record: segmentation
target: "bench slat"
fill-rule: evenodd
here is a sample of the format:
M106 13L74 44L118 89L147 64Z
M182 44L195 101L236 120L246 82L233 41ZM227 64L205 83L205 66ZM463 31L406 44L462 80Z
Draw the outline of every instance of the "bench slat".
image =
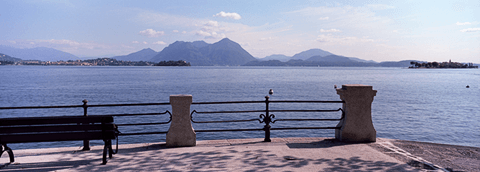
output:
M13 127L0 127L0 134L4 134L23 133L32 133L51 132L68 132L77 131L94 130L101 131L102 129L105 130L114 130L116 126L112 123L108 123L110 124L90 124L68 125L62 125L40 126L35 126Z
M62 141L86 140L96 140L111 139L115 139L115 131L113 130L106 130L108 131L88 132L79 132L61 133L57 133L35 134L29 134L7 135L0 135L0 143L16 143L39 142Z
M100 116L69 116L47 117L32 117L10 118L1 118L0 121L0 126L24 125L32 125L53 124L58 124L79 123L102 123L100 122L108 123L113 122L113 117L111 116L102 116L98 115Z

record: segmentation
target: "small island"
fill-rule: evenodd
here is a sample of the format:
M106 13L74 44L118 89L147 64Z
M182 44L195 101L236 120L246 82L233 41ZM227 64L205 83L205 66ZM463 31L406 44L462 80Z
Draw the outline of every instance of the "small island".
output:
M181 60L177 60L179 61L161 61L158 63L154 64L154 66L190 66L192 65L188 62Z
M426 62L420 63L422 62L411 61L410 64L413 65L408 68L412 69L431 68L478 68L478 66L474 66L473 63L465 63L467 64L456 62L452 62L450 59L449 62L442 62L440 63L435 61L433 62Z

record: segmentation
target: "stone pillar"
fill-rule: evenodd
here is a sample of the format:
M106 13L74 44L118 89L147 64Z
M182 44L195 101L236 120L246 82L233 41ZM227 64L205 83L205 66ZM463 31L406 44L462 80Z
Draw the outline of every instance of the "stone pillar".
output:
M376 131L373 126L371 112L371 107L374 97L377 91L372 89L372 86L357 84L349 84L347 85L342 85L342 89L337 89L337 94L340 95L340 99L345 102L343 105L343 110L345 111L345 115L344 119L340 121L337 127L341 127L340 129L336 129L335 134L336 139L341 141L350 142L376 142Z
M170 127L166 136L166 147L192 146L196 146L196 134L193 129L191 121L190 112L190 106L192 102L192 95L170 95L170 103L172 107L172 119Z

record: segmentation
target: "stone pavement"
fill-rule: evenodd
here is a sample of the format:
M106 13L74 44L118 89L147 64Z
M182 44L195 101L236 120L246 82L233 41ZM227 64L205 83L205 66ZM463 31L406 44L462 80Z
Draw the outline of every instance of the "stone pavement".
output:
M375 144L381 148L383 144L390 143L391 139L377 139L377 143L359 144L349 144L336 141L330 138L272 138L272 143L262 142L264 138L240 139L218 140L197 141L197 146L191 147L167 148L164 143L151 143L119 145L119 152L113 156L105 166L101 164L103 146L92 146L92 151L81 151L81 147L35 149L13 150L16 162L8 164L8 154L3 154L0 160L3 165L0 171L253 171L387 171L427 171L423 169L415 168L388 155L388 151L380 151L371 144ZM442 171L441 167L435 171Z

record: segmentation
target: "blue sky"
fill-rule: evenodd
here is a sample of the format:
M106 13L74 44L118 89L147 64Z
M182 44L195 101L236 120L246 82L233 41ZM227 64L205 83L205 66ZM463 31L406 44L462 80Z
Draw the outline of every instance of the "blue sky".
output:
M203 40L210 44L226 37L238 43L253 56L262 58L272 54L282 54L290 56L309 49L318 48L340 55L378 61L394 61L415 59L429 61L451 61L480 63L480 0L467 1L411 1L407 0L397 1L300 1L196 1L140 1L104 0L100 1L80 0L71 1L65 0L0 0L0 44L20 48L47 47L71 53L80 57L96 57L124 55L146 48L151 48L158 52L175 41L190 41Z

